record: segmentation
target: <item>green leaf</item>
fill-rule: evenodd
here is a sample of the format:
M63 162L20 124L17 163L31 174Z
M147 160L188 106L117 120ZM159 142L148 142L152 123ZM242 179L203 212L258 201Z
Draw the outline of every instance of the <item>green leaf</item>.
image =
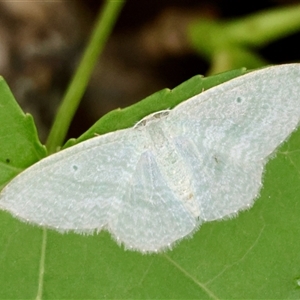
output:
M219 21L203 18L191 24L187 33L192 47L205 59L210 63L211 67L209 73L219 72L230 69L238 68L242 66L253 69L268 64L257 52L256 48L261 47L299 31L300 27L300 5L289 5L289 6L270 9L249 15L238 19Z
M61 298L82 299L90 298L95 299L112 298L151 299L156 298L175 299L300 299L300 289L298 282L300 275L300 245L299 241L300 231L299 225L300 207L299 203L300 130L278 151L277 157L269 162L265 173L264 184L260 197L249 211L240 213L238 217L230 220L205 223L193 237L182 241L171 251L156 255L148 255L122 250L110 237L106 232L93 236L83 236L72 234L60 234L49 230L45 246L45 260L41 262L45 273L39 282L41 254L43 242L43 229L22 223L12 218L9 214L1 213L0 258L0 298L18 299L23 298L30 299L35 298L39 286L42 286L42 299L57 299Z
M264 185L259 198L250 210L240 213L238 217L228 220L206 223L196 232L192 238L183 240L171 250L161 254L145 255L135 252L125 251L114 242L106 232L91 236L83 236L70 233L62 235L51 230L46 230L20 222L4 212L0 212L0 298L19 299L59 299L63 298L74 299L102 299L106 298L139 299L281 299L300 299L300 254L300 228L299 224L300 208L299 202L300 156L299 146L300 142L300 129L278 150L276 157L267 164L264 180Z
M34 123L31 115L25 115L18 105L4 79L0 76L0 191L4 185L24 169L46 156L46 151L39 141Z
M188 34L193 46L209 60L215 52L228 47L245 47L250 48L264 46L272 42L284 37L300 31L300 6L298 3L297 5L282 7L259 12L248 16L244 16L239 19L235 19L228 21L219 21L207 19L201 19L191 24Z

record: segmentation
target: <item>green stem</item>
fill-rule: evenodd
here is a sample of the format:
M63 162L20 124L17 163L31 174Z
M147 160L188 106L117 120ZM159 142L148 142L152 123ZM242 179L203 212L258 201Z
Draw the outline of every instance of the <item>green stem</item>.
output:
M81 99L84 93L99 55L103 49L107 39L112 30L118 15L124 3L124 0L107 0L96 22L94 30L77 70L72 79L57 113L46 144L49 154L50 154L58 150L56 149L61 146L65 138L71 122L78 107Z

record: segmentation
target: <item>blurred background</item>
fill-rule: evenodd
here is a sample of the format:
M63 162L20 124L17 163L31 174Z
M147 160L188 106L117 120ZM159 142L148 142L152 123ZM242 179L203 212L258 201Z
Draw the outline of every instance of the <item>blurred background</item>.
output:
M295 18L295 14L288 11L282 18L284 33L272 35L272 31L267 33L261 42L244 42L243 47L230 47L226 43L226 51L219 51L225 45L223 28L227 28L227 24L238 24L232 32L243 25L252 16L260 15L260 21L269 12L294 5L299 8L300 1L236 1L214 0L207 1L195 0L127 0L113 32L97 65L83 100L69 131L69 137L77 137L86 130L104 114L115 108L128 106L165 87L173 88L196 74L211 74L239 67L253 68L268 64L295 62L300 60L300 23L300 10L294 25L289 25L286 20ZM0 73L5 79L23 110L33 115L42 141L45 141L58 105L75 70L103 1L83 0L71 1L8 1L0 2ZM214 30L200 26L191 33L190 26L202 20L209 20L218 27ZM276 26L271 23L266 28L280 28L281 14L275 20ZM255 34L255 26L256 22L249 32ZM261 34L265 25L256 29ZM242 33L244 37L248 34Z

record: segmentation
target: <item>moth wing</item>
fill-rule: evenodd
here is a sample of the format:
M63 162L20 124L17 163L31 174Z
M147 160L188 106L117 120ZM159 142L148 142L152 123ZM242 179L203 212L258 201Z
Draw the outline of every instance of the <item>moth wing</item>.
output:
M191 233L197 227L197 221L186 209L181 201L175 195L168 185L160 172L159 168L153 155L150 151L145 151L141 156L120 205L118 213L115 214L116 218L112 219L109 225L109 229L118 241L124 243L125 247L131 249L135 249L144 252L149 252L158 251L168 247L173 243Z
M300 64L292 64L266 68L244 75L220 85L198 95L184 102L171 111L167 119L166 127L171 128L178 151L186 162L187 166L193 174L194 193L197 197L201 212L200 217L205 220L220 219L234 214L238 211L250 207L257 196L261 187L263 168L270 156L275 150L292 132L298 126L300 117Z
M133 142L138 140L134 131L126 129L93 138L43 159L21 173L4 188L0 195L0 207L21 219L41 225L54 228L61 231L72 230L79 232L91 232L95 230L99 230L107 224L109 218L113 218L111 214L124 194L135 165L140 155L138 146Z

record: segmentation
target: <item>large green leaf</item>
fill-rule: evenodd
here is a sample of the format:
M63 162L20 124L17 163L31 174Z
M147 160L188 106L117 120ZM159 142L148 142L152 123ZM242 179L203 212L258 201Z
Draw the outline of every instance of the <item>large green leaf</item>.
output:
M198 299L267 299L300 299L300 245L299 241L300 233L299 219L300 211L299 193L300 165L300 131L296 131L291 137L279 150L277 156L267 164L263 189L253 208L230 220L206 223L192 238L184 240L175 246L173 250L161 254L145 255L135 252L125 251L114 242L106 232L91 236L82 236L74 234L62 234L22 223L3 212L0 213L0 298L23 299L41 298L46 299L70 298L75 299L129 298Z

